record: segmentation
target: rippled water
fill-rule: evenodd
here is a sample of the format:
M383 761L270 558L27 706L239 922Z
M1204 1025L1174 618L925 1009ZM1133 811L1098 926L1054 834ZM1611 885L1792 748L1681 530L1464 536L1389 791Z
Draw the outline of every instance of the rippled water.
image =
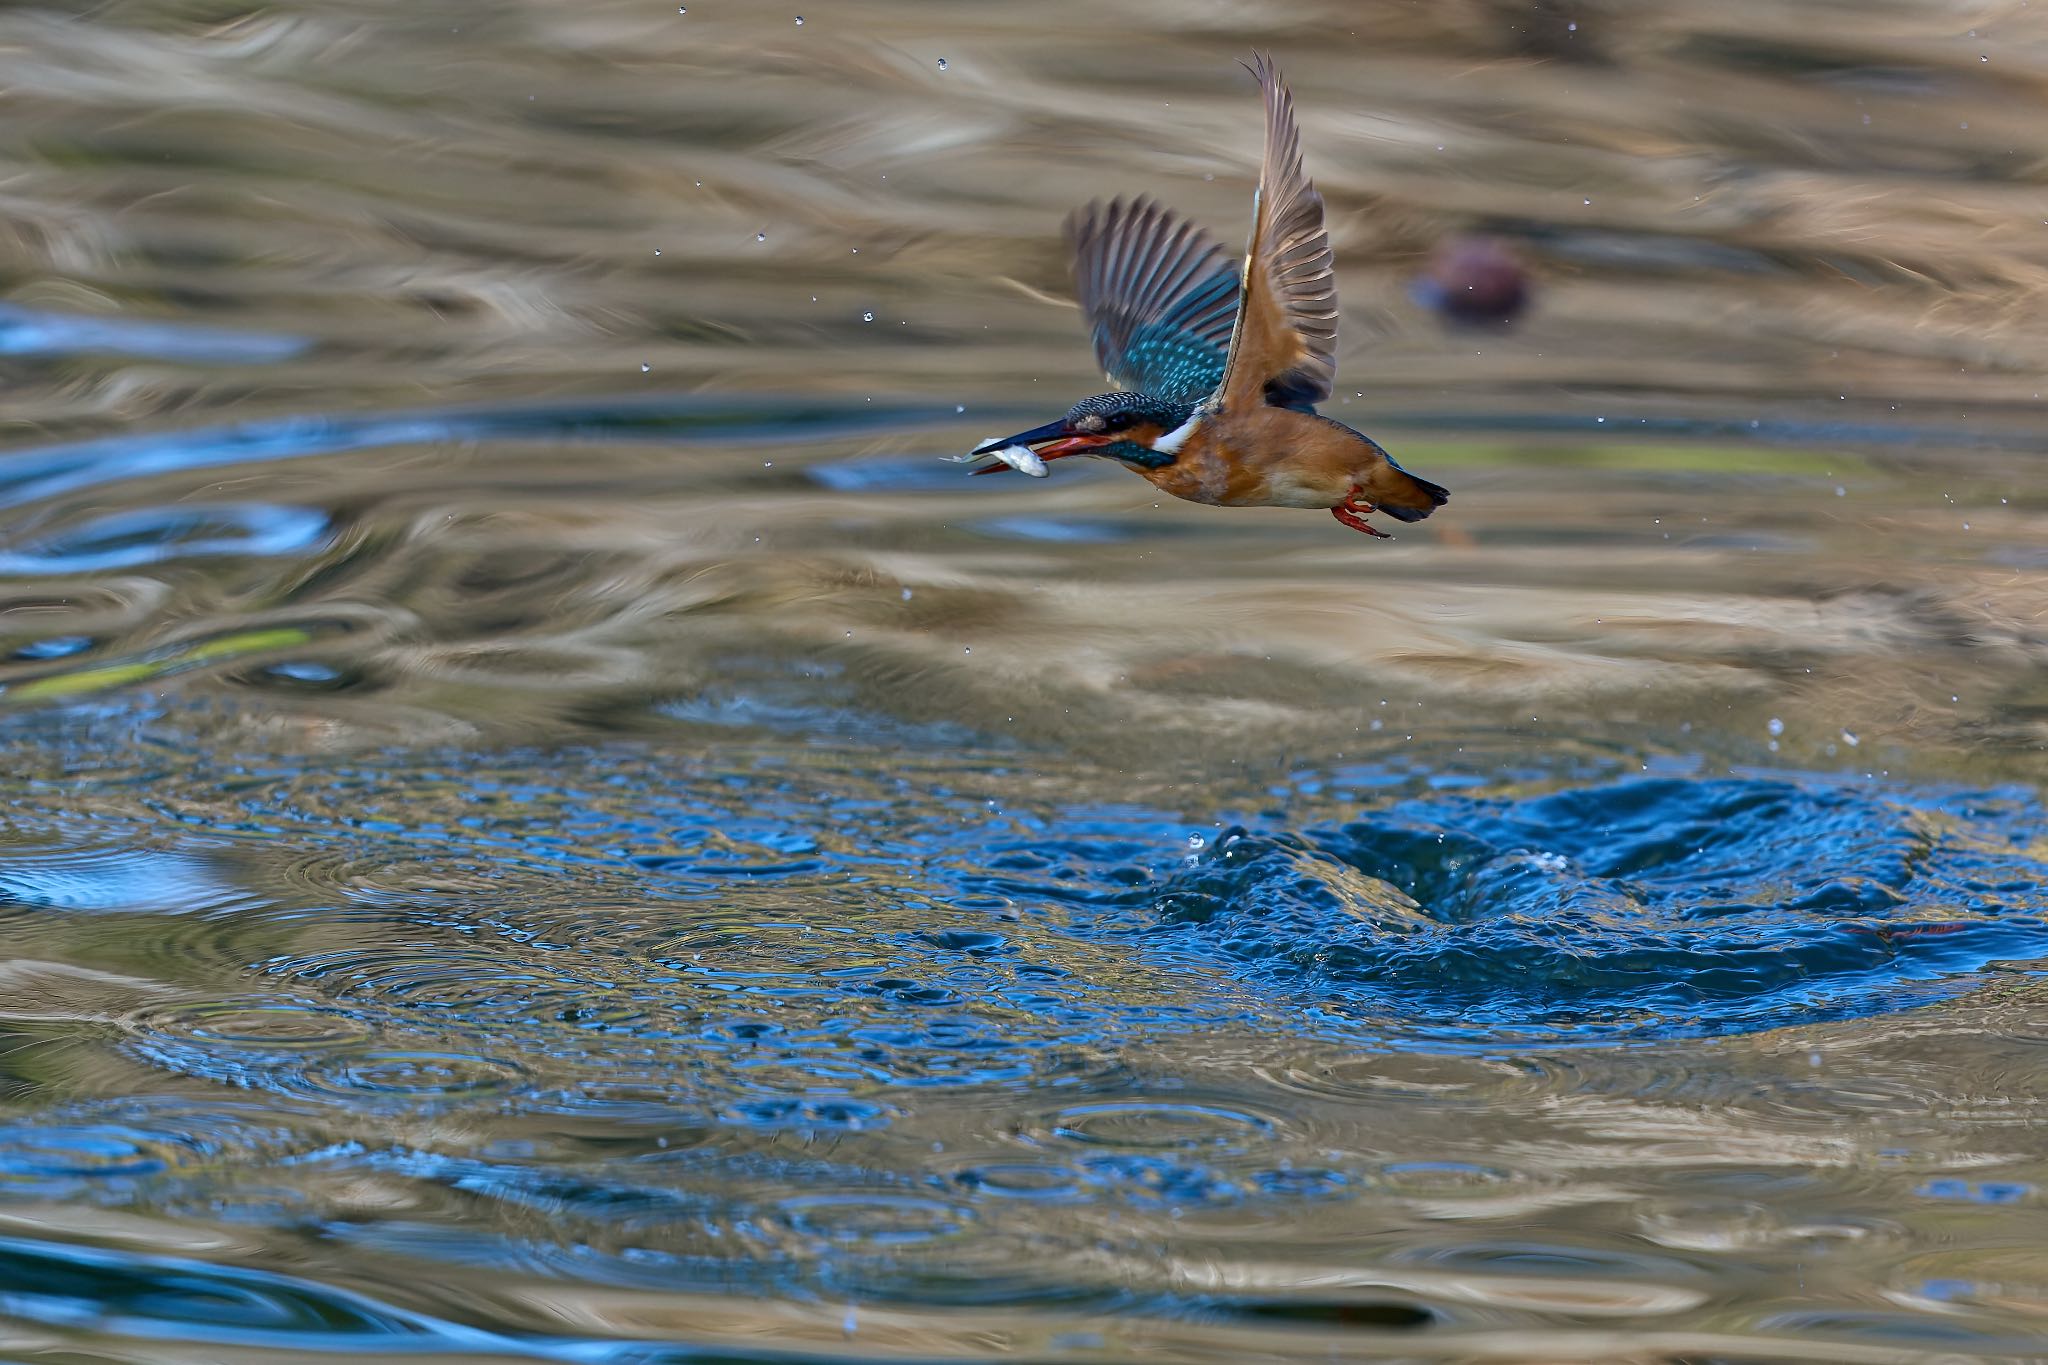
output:
M1172 1360L2004 1361L2048 1355L2048 995L2047 498L2040 490L2048 31L2026 4L1111 5L701 4L227 6L136 0L0 12L0 283L0 1056L0 1359L76 1362ZM1049 416L1099 384L1063 284L1058 221L1086 198L1146 191L1239 234L1259 145L1248 49L1270 47L1296 84L1310 168L1328 195L1346 313L1336 412L1455 494L1444 513L1376 544L1310 514L1168 505L1116 470L977 480L933 457ZM1447 327L1412 284L1477 233L1529 266L1531 306L1511 330Z

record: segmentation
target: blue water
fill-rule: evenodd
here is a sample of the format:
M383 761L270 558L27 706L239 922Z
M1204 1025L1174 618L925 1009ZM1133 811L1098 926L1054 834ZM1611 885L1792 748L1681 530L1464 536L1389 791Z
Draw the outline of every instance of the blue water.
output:
M530 1324L523 1309L449 1302L446 1275L674 1293L768 1293L800 1303L998 1308L1344 1334L1468 1331L1487 1314L1397 1272L1399 1250L1367 1294L1214 1293L1177 1274L1108 1289L1087 1268L1092 1247L1157 1228L1242 1253L1448 1201L1521 1203L1565 1176L1484 1129L1560 1102L1705 1107L1759 1142L1804 1142L1850 1115L1910 1117L1915 1090L1832 1071L1833 1035L1796 1047L1777 1083L1697 1040L1928 1011L2038 970L2048 886L2031 795L1836 776L1708 773L1675 756L1654 776L1589 759L1489 775L1411 756L1289 772L1260 792L1128 786L1114 771L1067 763L1055 796L1021 754L907 746L879 766L864 748L722 740L690 752L636 743L270 762L176 742L162 719L116 706L67 728L76 777L17 778L6 791L0 930L24 949L14 1027L36 1034L35 990L102 1023L6 1054L18 1096L0 1133L0 1205L126 1209L385 1267L378 1294L328 1286L319 1272L5 1238L0 1312L23 1325L91 1322L106 1336L314 1352L371 1348L601 1360L813 1358L776 1349L706 1356ZM1566 1276L1596 1293L1685 1284L1711 1267L1690 1251L1609 1250L1524 1235L1434 1262L1452 1276ZM1907 1203L2032 1204L2027 1180L1914 1176ZM1713 1202L1818 1198L1750 1161L1723 1168Z

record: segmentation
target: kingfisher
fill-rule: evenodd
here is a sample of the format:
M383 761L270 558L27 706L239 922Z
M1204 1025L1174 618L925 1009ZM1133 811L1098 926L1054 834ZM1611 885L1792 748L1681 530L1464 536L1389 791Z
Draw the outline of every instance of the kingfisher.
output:
M1056 421L978 447L960 460L996 457L974 474L1014 469L1043 478L1049 460L1082 454L1114 460L1175 497L1209 505L1327 508L1342 525L1374 537L1389 538L1365 518L1378 511L1404 522L1419 521L1448 500L1448 490L1403 470L1376 441L1314 410L1331 396L1338 311L1323 199L1305 174L1291 93L1269 58L1257 52L1246 66L1261 85L1266 137L1248 247L1239 269L1210 234L1147 197L1091 203L1068 217L1065 228L1079 303L1090 327L1096 357L1117 390L1085 398Z

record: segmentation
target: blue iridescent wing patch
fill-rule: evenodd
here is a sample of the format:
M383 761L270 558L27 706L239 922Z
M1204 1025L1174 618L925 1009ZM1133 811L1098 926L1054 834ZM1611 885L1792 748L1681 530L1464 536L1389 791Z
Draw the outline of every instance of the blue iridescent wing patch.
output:
M1141 199L1090 204L1067 221L1079 302L1089 322L1097 359L1114 384L1176 402L1195 402L1208 396L1221 382L1238 303L1238 269L1215 239L1152 200Z

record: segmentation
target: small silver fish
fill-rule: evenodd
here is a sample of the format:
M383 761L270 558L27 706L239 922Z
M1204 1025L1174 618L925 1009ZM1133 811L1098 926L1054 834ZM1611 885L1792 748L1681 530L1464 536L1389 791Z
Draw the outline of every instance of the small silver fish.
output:
M1045 463L1036 453L1026 446L1014 444L994 450L982 450L977 453L941 457L949 462L958 463L969 463L986 458L995 458L1015 470L1035 478L1044 478L1049 475Z

